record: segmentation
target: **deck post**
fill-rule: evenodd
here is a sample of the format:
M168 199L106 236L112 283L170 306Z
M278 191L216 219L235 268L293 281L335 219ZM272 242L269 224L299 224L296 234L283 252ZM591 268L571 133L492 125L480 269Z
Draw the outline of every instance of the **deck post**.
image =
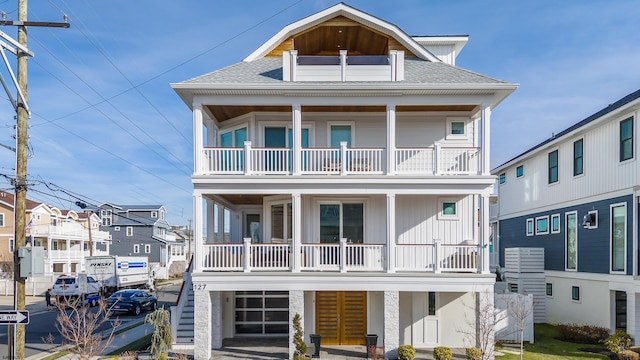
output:
M347 239L345 238L341 238L340 241L340 272L343 273L347 272L346 264L347 250L346 245L347 247Z
M246 272L250 272L251 270L251 238L244 238L243 247L244 258L243 259L243 271Z
M433 257L434 265L434 272L437 274L441 273L440 264L441 252L441 240L435 238L434 243L435 244Z
M341 143L340 141L340 148L341 168L341 175L347 175L347 143L346 141L342 141Z
M251 166L251 141L245 141L244 144L244 174L247 175L251 175L252 171Z

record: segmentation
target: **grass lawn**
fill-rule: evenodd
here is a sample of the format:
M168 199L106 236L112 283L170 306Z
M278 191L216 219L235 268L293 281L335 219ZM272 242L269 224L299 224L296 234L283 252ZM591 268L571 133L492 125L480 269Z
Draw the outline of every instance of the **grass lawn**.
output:
M604 349L604 345L578 344L556 340L557 332L554 326L547 324L535 324L535 344L524 343L524 354L523 359L529 360L558 359L609 359L607 356L578 350L580 348L600 348ZM520 354L506 354L503 356L495 356L499 360L513 360L520 359ZM519 350L519 346L514 347L505 347L506 350L513 349Z

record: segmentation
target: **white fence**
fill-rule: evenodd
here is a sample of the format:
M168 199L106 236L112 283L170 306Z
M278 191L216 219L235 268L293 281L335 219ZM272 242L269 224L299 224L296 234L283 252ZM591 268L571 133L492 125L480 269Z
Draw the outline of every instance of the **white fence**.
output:
M495 303L497 324L495 329L496 333L495 337L497 341L510 342L515 342L519 343L522 336L523 341L534 343L534 307L533 294L524 295L513 293L507 293L505 294L495 294ZM523 329L523 334L520 333Z

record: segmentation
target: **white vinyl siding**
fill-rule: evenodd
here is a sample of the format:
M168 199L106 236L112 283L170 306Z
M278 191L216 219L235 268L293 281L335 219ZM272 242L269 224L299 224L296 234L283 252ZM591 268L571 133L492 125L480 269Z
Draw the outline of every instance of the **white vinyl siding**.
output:
M628 112L587 131L580 137L568 137L561 142L550 147L540 149L532 156L525 159L526 170L521 181L508 181L500 186L500 199L509 199L509 201L500 201L500 209L501 217L505 218L533 208L542 208L556 205L560 203L612 193L622 189L632 188L640 183L640 172L636 160L620 162L619 144L620 140L620 121L631 117ZM583 155L584 173L580 176L563 176L563 174L573 174L573 164L574 160L573 151L574 142L583 138ZM548 185L547 173L548 169L548 153L557 149L559 156L558 161L559 181L552 186ZM496 171L495 176L503 172L514 174L519 163L515 162L513 166Z

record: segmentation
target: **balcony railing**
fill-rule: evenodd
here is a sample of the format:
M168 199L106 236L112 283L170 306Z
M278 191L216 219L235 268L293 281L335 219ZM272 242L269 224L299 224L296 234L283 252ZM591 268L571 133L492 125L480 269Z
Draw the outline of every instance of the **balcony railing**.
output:
M477 244L441 245L438 241L434 244L395 244L395 267L391 270L387 255L387 246L380 244L354 244L343 241L329 244L309 243L300 243L297 266L294 262L292 244L252 244L248 239L242 244L204 244L202 250L203 271L242 271L246 272L263 271L290 271L295 270L304 271L320 271L353 272L361 271L380 272L390 270L401 272L463 272L476 273L480 271L482 251Z
M88 242L89 236L89 231L83 225L76 223L67 223L63 222L56 226L52 225L45 225L41 224L33 226L31 232L34 237L45 237L64 238L72 240L79 240L86 239ZM106 241L111 240L111 236L109 232L92 229L91 233L93 241Z
M271 175L294 174L293 151L288 148L253 148L250 142L246 142L244 148L203 148L202 174L224 174L228 175L239 174L252 175L250 174ZM480 170L480 153L478 147L444 147L437 145L417 148L396 148L393 167L398 175L469 175L478 174ZM345 144L338 148L302 148L300 154L300 174L332 174L347 175L388 173L392 167L386 164L385 148L347 148Z

